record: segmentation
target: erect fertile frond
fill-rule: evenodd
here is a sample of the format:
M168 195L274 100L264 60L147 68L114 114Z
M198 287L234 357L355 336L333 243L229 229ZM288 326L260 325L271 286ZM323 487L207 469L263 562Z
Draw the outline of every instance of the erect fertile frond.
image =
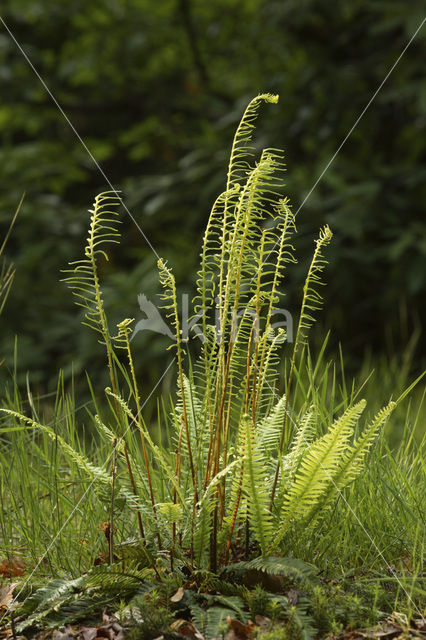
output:
M89 230L84 253L85 257L80 260L70 263L71 269L63 271L69 274L64 280L68 285L76 298L76 304L85 309L85 324L101 334L105 342L109 342L109 336L97 269L97 258L102 255L108 261L106 246L112 243L118 243L120 235L117 230L118 221L117 212L112 208L120 204L120 199L116 191L100 193L95 199L93 207L89 212L91 214Z
M129 335L131 326L134 322L134 318L127 318L120 322L117 326L119 331L117 336L113 337L114 343L117 348L126 350L128 345Z
M312 314L321 308L322 298L317 288L322 285L321 275L327 263L323 256L323 249L330 243L333 234L327 224L320 232L318 239L315 240L316 246L304 285L303 290L303 297L298 327L295 340L294 353L297 353L300 344L305 344L307 339L307 334L315 319Z
M249 165L245 159L251 153L248 146L251 141L253 131L260 106L262 102L278 103L278 96L270 94L260 94L253 99L248 105L245 111L234 136L228 169L227 186L228 192L238 181L242 172L246 171Z
M159 271L159 279L164 291L161 297L164 303L163 307L167 312L167 318L170 318L173 327L177 345L180 346L181 342L180 322L179 319L177 303L176 284L174 276L170 268L168 268L165 260L160 259L157 264Z

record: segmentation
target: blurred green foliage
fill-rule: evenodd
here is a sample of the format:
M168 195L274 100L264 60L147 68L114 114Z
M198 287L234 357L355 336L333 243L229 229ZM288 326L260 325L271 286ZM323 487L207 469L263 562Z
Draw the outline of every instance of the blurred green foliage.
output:
M316 0L161 0L105 0L101 3L29 0L2 0L1 15L113 185L123 190L126 205L160 256L170 260L182 291L192 291L197 255L210 206L224 184L224 173L233 131L247 101L259 92L279 92L281 101L259 122L258 146L284 147L288 166L286 191L296 211L423 19L425 5L419 0L355 0L333 3ZM404 347L419 320L426 279L426 242L424 204L426 197L426 89L424 71L426 27L419 33L297 216L301 239L297 254L309 260L315 230L327 221L335 233L326 281L324 323L356 362L368 346L382 352L394 335L393 348ZM19 334L19 369L44 389L62 366L68 376L73 365L77 375L90 365L92 375L103 367L103 352L86 329L80 329L78 313L65 286L59 282L61 268L81 254L88 217L86 212L96 193L109 186L8 33L0 23L0 226L3 234L24 191L27 195L6 254L16 265L15 285L1 321L0 351L12 367L14 335ZM123 211L123 243L103 269L106 306L119 322L123 317L142 317L136 297L141 291L154 301L159 291L155 256L128 215ZM145 380L155 380L164 369L166 338L145 331L134 338L139 369ZM298 287L306 266L302 260L294 281L288 283L288 309L297 310Z

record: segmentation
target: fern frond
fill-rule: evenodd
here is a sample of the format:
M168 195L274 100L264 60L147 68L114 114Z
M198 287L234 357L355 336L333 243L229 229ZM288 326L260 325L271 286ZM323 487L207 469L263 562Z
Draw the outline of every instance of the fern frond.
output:
M245 426L246 454L244 464L243 486L242 487L247 500L248 514L249 521L256 539L260 545L262 553L265 553L273 534L273 525L272 518L269 508L269 478L265 472L265 460L261 449L258 444L254 427L251 423L249 417L245 416L243 419Z
M164 308L168 310L168 317L170 317L175 331L176 343L176 349L178 364L178 374L180 390L182 402L183 416L186 438L186 442L193 486L195 502L198 498L197 485L197 480L193 457L190 431L188 421L188 408L185 401L184 380L182 360L183 355L182 344L182 339L178 312L175 280L171 270L167 267L166 262L160 259L158 263L160 281L164 290L163 299L165 302Z
M338 471L334 477L334 481L340 490L349 483L353 481L362 470L364 461L367 454L375 440L380 429L385 425L396 406L396 402L389 402L387 406L383 407L376 415L361 435L355 442L352 447L347 450L344 455Z
M28 428L42 431L48 435L51 440L58 443L66 455L67 455L76 463L78 467L84 471L95 480L103 484L110 485L111 479L108 473L102 468L95 465L80 452L76 450L58 434L52 428L37 422L30 418L13 410L1 408L0 410L8 415L25 424Z
M347 409L343 415L335 421L324 436L314 442L306 451L302 458L293 483L288 493L285 497L281 515L283 522L275 536L274 547L278 545L291 524L302 517L314 506L318 503L339 467L339 463L348 444L348 440L353 434L355 423L365 408L366 402L362 400L355 405Z
M235 617L235 610L230 608L215 606L205 609L199 605L195 604L190 606L191 616L194 623L197 629L205 638L216 638L221 637L227 627L226 621L228 616Z
M314 585L317 581L316 576L317 570L315 566L304 562L299 559L290 556L286 557L269 556L264 555L248 561L241 561L237 563L228 565L222 569L221 575L227 575L231 574L242 575L252 570L258 570L273 576L282 576L299 582L303 584L309 584Z
M278 103L278 96L270 94L260 94L253 99L248 105L245 111L234 136L230 157L227 181L227 191L234 187L242 172L247 171L248 165L246 158L250 152L249 146L255 126L255 122L262 102Z
M116 192L112 191L102 193L96 196L93 207L89 212L91 214L89 231L87 236L83 259L70 263L71 269L63 271L69 275L64 280L71 290L76 299L76 304L85 310L85 324L100 334L105 342L109 342L109 336L106 317L104 309L98 274L97 261L100 256L108 260L106 248L110 244L119 242L120 235L117 229L120 222L117 218L118 214L114 207L120 204L120 199Z
M387 406L381 409L352 446L347 446L339 462L336 470L333 474L327 487L321 498L307 513L305 517L306 522L311 526L319 516L321 511L329 505L331 498L354 480L359 475L363 468L365 459L372 445L377 437L378 431L385 425L391 414L396 406L396 403L390 402Z
M266 455L270 457L272 453L278 450L284 416L286 401L286 396L282 396L277 402L268 415L260 421L258 429L259 444L263 447Z
M330 243L333 234L327 224L320 232L318 237L315 241L316 246L304 285L303 290L303 297L298 327L295 340L294 352L297 352L300 344L306 344L307 336L309 330L315 320L312 314L321 308L322 298L317 287L322 285L321 275L327 263L323 256L323 249Z
M53 579L45 586L39 589L25 600L20 607L20 614L25 615L25 619L17 625L17 630L21 632L30 627L46 623L50 626L59 624L66 619L70 621L81 618L89 613L95 605L105 605L109 598L117 604L124 597L130 597L140 588L141 584L146 584L152 576L152 570L148 569L123 571L110 566L93 567L89 572L76 579Z
M284 463L286 474L286 479L289 483L293 480L295 472L297 472L298 467L303 454L308 448L315 436L315 414L314 409L312 406L304 415L300 421L296 429L296 432L291 445L289 454L285 456Z

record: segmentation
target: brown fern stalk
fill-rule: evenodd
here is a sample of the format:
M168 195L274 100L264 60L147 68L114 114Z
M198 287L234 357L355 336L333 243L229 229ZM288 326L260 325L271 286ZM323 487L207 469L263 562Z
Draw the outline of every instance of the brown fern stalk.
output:
M129 337L129 328L134 319L127 319L118 324L119 332L118 338L123 339L130 369L136 406L136 415L140 436L143 456L149 490L152 509L155 521L157 521L157 513L149 463L146 446L145 439L143 432L142 413L138 385L136 380L136 376L132 353L131 351ZM157 541L160 550L162 546L160 534L157 529Z

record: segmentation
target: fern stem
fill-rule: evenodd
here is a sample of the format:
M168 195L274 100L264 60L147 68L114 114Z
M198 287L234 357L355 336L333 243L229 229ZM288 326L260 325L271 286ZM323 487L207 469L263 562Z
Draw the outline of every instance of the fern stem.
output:
M140 400L133 359L129 339L129 324L125 321L118 326L121 328L130 369L137 412L136 411L137 422L139 430L144 461L147 477L152 509L155 520L157 521L157 515L154 495L149 462L146 447L145 438L143 432L142 418L141 411ZM157 528L157 541L160 550L162 548L161 537Z
M237 519L237 516L241 499L243 482L244 474L244 458L241 464L241 470L239 484L234 512L232 518L230 530L226 547L225 558L225 564L227 564L229 559L229 553L232 542L232 539ZM244 439L242 445L242 453L244 456Z
M109 535L109 561L112 566L114 559L114 554L113 550L114 544L114 509L115 487L116 465L116 453L117 439L115 438L113 442L113 450L111 471L112 481L111 504L110 512Z
M95 302L102 334L105 342L107 356L109 375L114 396L114 403L116 416L118 424L121 425L121 421L119 408L116 396L116 377L112 357L113 350L105 312L104 309L97 270L96 253L98 226L100 223L102 204L105 197L102 193L95 198L94 208L91 212L92 214L86 255L90 261L92 269L93 284L95 293ZM124 441L124 452L130 480L134 495L137 496L137 492L126 444ZM142 539L144 536L142 522L140 512L138 511L138 521L139 529Z

